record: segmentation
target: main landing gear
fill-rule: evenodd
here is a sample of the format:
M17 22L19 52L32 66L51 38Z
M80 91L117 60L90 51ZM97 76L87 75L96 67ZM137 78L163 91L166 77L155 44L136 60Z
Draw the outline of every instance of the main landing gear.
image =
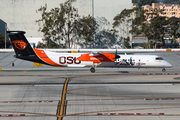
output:
M93 73L95 72L95 68L93 67L89 70Z
M162 72L165 72L167 70L164 68L163 67Z
M94 73L95 72L95 68L97 65L98 64L93 63L91 70L90 68L91 73Z

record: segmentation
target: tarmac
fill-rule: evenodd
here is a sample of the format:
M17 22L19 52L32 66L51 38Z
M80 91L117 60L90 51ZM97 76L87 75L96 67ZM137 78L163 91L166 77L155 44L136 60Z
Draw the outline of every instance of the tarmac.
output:
M0 75L0 119L7 120L49 120L88 120L92 119L97 120L101 119L102 120L153 120L180 120L180 69L180 52L171 52L147 53L150 54L154 54L159 55L171 63L175 67L166 69L166 72L162 72L160 68L155 69L153 68L149 69L113 68L97 68L95 73L91 73L88 68L62 68L47 66L45 65L38 67L31 62L19 60L13 57L14 53L10 52L0 53L0 64L1 68Z

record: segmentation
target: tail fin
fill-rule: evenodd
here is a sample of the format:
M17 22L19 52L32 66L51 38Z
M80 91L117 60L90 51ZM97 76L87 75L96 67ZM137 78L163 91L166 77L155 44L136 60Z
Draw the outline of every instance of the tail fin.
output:
M15 51L16 54L15 57L21 59L30 61L35 62L41 63L43 64L59 66L64 67L60 65L51 60L45 53L43 50L33 49L29 43L24 35L26 33L23 31L7 31L8 34L10 38L13 45L13 47Z
M10 38L13 45L14 51L15 49L16 56L26 56L35 55L35 53L31 46L24 35L26 33L23 31L7 31L8 34Z
M30 61L35 62L46 64L45 62L40 59L39 58L36 54L35 52L29 43L24 35L26 33L23 31L7 31L8 34L13 45L13 47L15 51L16 55L14 57L21 59Z

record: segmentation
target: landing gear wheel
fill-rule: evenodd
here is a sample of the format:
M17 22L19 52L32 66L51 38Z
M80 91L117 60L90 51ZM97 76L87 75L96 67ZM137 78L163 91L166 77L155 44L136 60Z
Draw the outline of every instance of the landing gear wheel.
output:
M164 68L163 67L162 72L165 72L167 70Z
M92 67L90 70L93 74L95 72L95 68Z

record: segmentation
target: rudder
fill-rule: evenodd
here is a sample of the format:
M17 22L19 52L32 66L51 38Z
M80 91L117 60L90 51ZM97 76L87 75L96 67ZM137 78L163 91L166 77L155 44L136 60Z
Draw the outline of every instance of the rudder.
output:
M7 31L8 34L10 38L14 49L16 54L17 55L13 56L19 59L27 60L29 61L36 62L49 65L55 65L59 66L61 65L57 64L50 59L48 57L43 50L33 49L29 43L24 35L26 33L23 31ZM40 56L43 54L45 54L45 59L47 60L44 60L44 56ZM50 63L48 62L49 60L50 62Z
M24 35L26 33L23 31L7 31L8 34L10 38L14 49L16 54L16 56L26 56L35 55L35 53L31 46Z
M16 54L14 57L16 57L16 58L30 61L35 62L46 64L45 62L40 59L39 58L36 54L35 52L29 43L24 35L26 33L23 31L7 31L8 34L12 43L14 49Z

